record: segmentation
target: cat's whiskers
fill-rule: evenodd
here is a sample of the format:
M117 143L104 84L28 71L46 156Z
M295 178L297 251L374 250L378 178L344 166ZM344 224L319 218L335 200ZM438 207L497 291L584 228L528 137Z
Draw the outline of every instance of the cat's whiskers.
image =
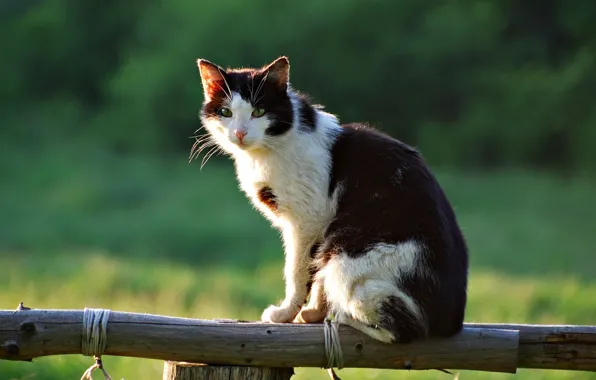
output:
M196 137L195 137L197 140L204 141L207 139L213 139L213 136L210 134L204 134L200 135L196 135Z
M212 148L217 145L213 144L209 144L207 145L208 144L201 146L201 151L206 149L209 148L214 149ZM201 152L197 153L195 157L198 158L200 153ZM205 158L204 156L203 159Z
M250 93L250 98L251 104L255 105L254 100L254 75L255 74L251 75Z
M197 150L196 154L197 156L203 151L207 148L217 145L217 142L213 141L210 141L203 143Z
M231 103L232 99L232 92L227 81L225 76L222 75L223 80L228 90L229 96L228 95L228 99Z
M189 137L195 139L195 144L198 140L200 142L205 141L208 139L213 139L211 138L213 137L208 134L203 134L201 135L196 135Z
M232 101L232 93L224 78L224 83L226 84L226 88L227 86L229 92L225 92L227 91L218 83L220 82L214 82L224 93L226 97L226 100L231 103Z
M207 162L210 156L210 154L216 150L216 147L214 147L210 149L203 158L201 162L200 169L201 170Z
M214 142L213 139L203 139L201 140L197 140L193 145L193 149L199 149L206 144L210 144Z
M194 136L190 137L195 139L193 146L194 148L196 145L206 141L209 140L214 139L209 135L196 135L198 136Z
M190 154L189 157L189 163L193 161L194 159L198 157L198 154L196 153L196 149L193 145L193 149L192 149Z
M269 74L269 72L267 72L263 77L261 80L257 89L255 97L258 97L261 91L264 86L266 80ZM261 96L253 102L252 103L252 104L256 104L261 100L263 96Z
M216 145L217 143L211 136L207 135L206 135L199 138L197 138L191 149L189 160L189 162L190 162L198 157L203 150L209 147Z
M200 143L197 139L191 148L189 156L189 162L191 162L192 161L194 156L195 156L195 151L197 147Z
M202 169L212 156L217 153L222 153L223 151L220 147L216 145L208 151L208 152L204 157L201 164L200 169Z

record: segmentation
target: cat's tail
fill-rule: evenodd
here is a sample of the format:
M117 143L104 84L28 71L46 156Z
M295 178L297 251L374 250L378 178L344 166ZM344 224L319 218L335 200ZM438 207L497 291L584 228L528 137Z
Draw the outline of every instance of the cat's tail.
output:
M388 296L376 309L368 310L367 314L377 323L371 324L369 321L356 318L345 310L334 310L335 317L338 323L348 325L364 333L374 339L386 343L408 343L414 340L427 337L428 335L428 325L423 317L417 310L413 310L406 305L405 301L399 297L395 296Z
M348 325L364 333L374 339L387 343L408 343L419 338L427 336L426 330L421 328L417 323L413 322L412 316L405 312L406 315L400 314L399 315L407 318L400 318L401 321L406 321L403 328L397 328L395 323L389 322L389 325L383 324L375 326L368 325L352 318L341 312L335 317L339 323ZM389 301L387 305L383 304L388 312L391 308L396 307L399 303ZM399 314L385 314L387 321L396 321L395 317ZM448 374L453 375L453 373L445 369L437 368L435 370ZM334 380L340 380L332 370L329 376ZM409 370L413 369L410 363L403 368Z

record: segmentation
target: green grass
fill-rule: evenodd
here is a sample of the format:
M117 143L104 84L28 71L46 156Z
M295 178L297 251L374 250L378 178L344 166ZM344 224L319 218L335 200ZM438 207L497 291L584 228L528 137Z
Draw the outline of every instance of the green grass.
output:
M187 165L183 157L137 157L119 158L99 152L86 152L70 149L27 155L5 149L0 151L0 179L0 267L5 269L0 277L0 308L14 308L21 301L35 308L73 308L94 307L186 317L257 319L263 307L282 298L282 250L278 235L238 192L230 163L213 161L199 173L197 164ZM439 177L455 207L471 249L472 261L467 322L499 322L595 324L596 296L596 238L593 221L596 217L596 184L581 179L564 180L529 172L511 172L476 174L438 171ZM78 355L37 359L32 363L0 362L0 379L78 379L92 360ZM160 379L163 366L161 361L108 357L103 360L113 379ZM339 372L343 379L389 379L398 376L414 379L447 379L451 376L432 371L402 373L391 371L346 369ZM580 372L519 370L518 379L596 379L595 375ZM320 369L297 369L295 379L327 379L327 374ZM459 379L505 379L511 376L465 371Z

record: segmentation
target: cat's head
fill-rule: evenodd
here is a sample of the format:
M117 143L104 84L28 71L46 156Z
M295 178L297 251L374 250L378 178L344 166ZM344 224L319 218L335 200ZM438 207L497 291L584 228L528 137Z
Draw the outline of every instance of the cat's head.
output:
M205 59L198 59L197 63L201 76L205 100L202 108L201 117L202 123L215 140L217 144L229 153L235 153L240 151L266 150L276 144L274 140L291 129L293 116L292 105L288 92L289 80L289 60L285 57L281 57L261 68L230 69L226 70Z

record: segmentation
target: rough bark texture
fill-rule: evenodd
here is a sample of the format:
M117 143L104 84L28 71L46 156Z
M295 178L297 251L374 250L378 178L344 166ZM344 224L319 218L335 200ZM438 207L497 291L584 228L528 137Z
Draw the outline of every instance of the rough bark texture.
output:
M596 371L596 326L491 325L467 324L463 332L450 339L427 340L405 345L380 343L349 327L343 326L339 328L345 367L407 369L454 369L502 372L515 372L517 368L541 368ZM200 320L118 312L113 311L110 315L107 331L107 345L105 355L125 356L222 365L276 367L324 367L326 363L323 325L253 323L249 322ZM0 312L0 359L23 360L52 355L81 354L82 310L11 310Z
M163 380L288 380L293 376L294 372L292 368L251 367L243 366L221 366L165 361Z
M511 329L520 331L520 340L518 368L553 369L579 370L596 372L596 326L550 325L492 324L467 324L471 327L482 328Z

